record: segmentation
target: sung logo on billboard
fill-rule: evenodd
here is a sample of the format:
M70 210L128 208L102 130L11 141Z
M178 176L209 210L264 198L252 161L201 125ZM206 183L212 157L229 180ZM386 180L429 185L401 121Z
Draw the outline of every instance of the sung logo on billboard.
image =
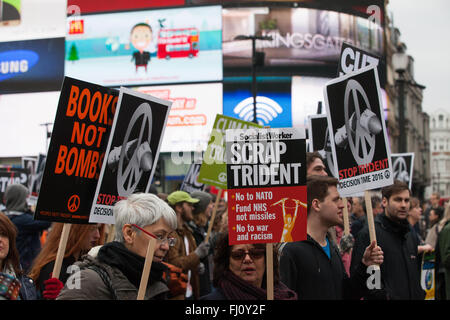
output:
M28 50L11 50L13 51L0 52L0 81L8 79L17 75L26 73L30 69L38 62L39 56L36 52Z
M6 42L0 42L0 94L7 93L38 92L43 91L55 91L60 89L64 74L64 38L52 38L46 39Z

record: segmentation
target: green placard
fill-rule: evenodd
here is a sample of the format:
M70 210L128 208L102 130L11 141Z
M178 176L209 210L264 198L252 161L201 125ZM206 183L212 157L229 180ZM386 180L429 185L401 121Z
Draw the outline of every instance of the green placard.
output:
M225 155L225 130L230 129L245 129L253 127L262 128L261 125L218 114L216 117L208 144L203 157L203 160L198 178L199 182L217 187L223 189L227 188L226 160Z

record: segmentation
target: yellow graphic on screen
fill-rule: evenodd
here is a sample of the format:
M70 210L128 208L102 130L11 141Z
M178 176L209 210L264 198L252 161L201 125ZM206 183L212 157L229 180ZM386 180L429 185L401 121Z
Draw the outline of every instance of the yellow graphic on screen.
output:
M302 207L307 208L306 204L296 199L290 199L295 202L295 206L286 206L286 201L290 198L282 198L282 199L270 205L272 206L281 205L283 214L284 225L283 226L283 230L280 242L292 242L293 240L291 233L295 225L295 221L297 217L298 209L299 206L304 206ZM295 208L293 214L286 211L286 209L292 209Z

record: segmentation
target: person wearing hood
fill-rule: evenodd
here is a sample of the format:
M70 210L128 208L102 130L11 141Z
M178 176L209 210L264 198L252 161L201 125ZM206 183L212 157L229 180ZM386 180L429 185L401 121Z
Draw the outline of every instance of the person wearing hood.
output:
M175 212L162 200L153 194L145 193L138 193L116 203L113 210L115 219L115 239L99 248L98 253L84 256L83 261L74 264L81 270L70 276L58 296L56 300L136 300L139 288L147 250L150 237L156 237L157 240L150 271L148 284L144 296L144 300L163 300L167 299L169 291L164 275L169 270L163 262L170 246L174 246L175 240L169 236L177 226L177 218Z
M31 266L41 249L40 237L43 231L47 229L51 226L51 222L45 221L34 220L33 215L27 204L27 199L29 192L27 188L20 184L10 184L6 189L4 196L6 211L5 213L17 228L18 232L16 243L20 258L20 262L22 269L26 272L30 271Z
M380 265L383 261L383 251L373 242L368 246L358 260L352 259L352 263L357 263L357 268L355 274L349 277L344 267L338 248L327 236L328 229L343 222L343 212L344 204L337 190L338 179L332 177L315 175L307 178L307 240L287 243L281 253L280 262L280 271L281 281L297 293L299 300L327 300L360 299L367 289L366 282L369 275L365 272L367 267L375 264Z
M377 243L383 249L384 255L384 262L380 267L381 272L379 290L370 291L364 299L414 300L423 300L425 297L425 291L421 288L420 279L420 273L417 266L418 252L417 242L411 232L409 223L407 219L410 206L410 200L411 194L407 184L396 179L392 185L382 188L382 204L385 209L384 212L376 216L374 220ZM369 230L367 225L360 232L355 242L353 250L351 270L351 274L356 273L356 266L352 262L360 260L363 254L363 249L370 241Z
M214 203L212 201L213 197L209 193L200 191L195 191L190 194L195 199L199 199L200 201L194 204L193 219L188 223L192 230L197 246L198 246L205 240L209 224L214 222L209 221ZM213 261L211 253L211 249L208 255L200 260L201 267L199 269L199 295L203 296L211 292L212 289L210 277L210 272Z

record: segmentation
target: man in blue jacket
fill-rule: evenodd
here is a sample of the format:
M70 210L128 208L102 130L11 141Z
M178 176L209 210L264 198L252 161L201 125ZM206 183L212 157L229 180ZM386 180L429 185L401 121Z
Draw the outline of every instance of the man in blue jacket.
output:
M18 230L18 234L16 240L16 245L19 252L22 269L26 272L30 271L32 262L41 250L40 236L42 232L50 227L51 222L34 220L33 215L29 208L26 200L29 193L27 188L20 184L10 184L6 189L4 196L6 211L5 213L14 224Z
M324 176L309 176L307 182L307 240L287 243L282 251L280 259L280 273L281 281L297 293L299 300L327 300L360 299L368 289L366 282L369 275L366 271L366 267L383 263L383 253L380 247L376 246L374 242L366 248L362 257L357 260L357 271L350 279L348 276L343 265L340 254L337 248L327 236L328 229L338 224L343 224L343 202L337 190L338 180L332 177Z

